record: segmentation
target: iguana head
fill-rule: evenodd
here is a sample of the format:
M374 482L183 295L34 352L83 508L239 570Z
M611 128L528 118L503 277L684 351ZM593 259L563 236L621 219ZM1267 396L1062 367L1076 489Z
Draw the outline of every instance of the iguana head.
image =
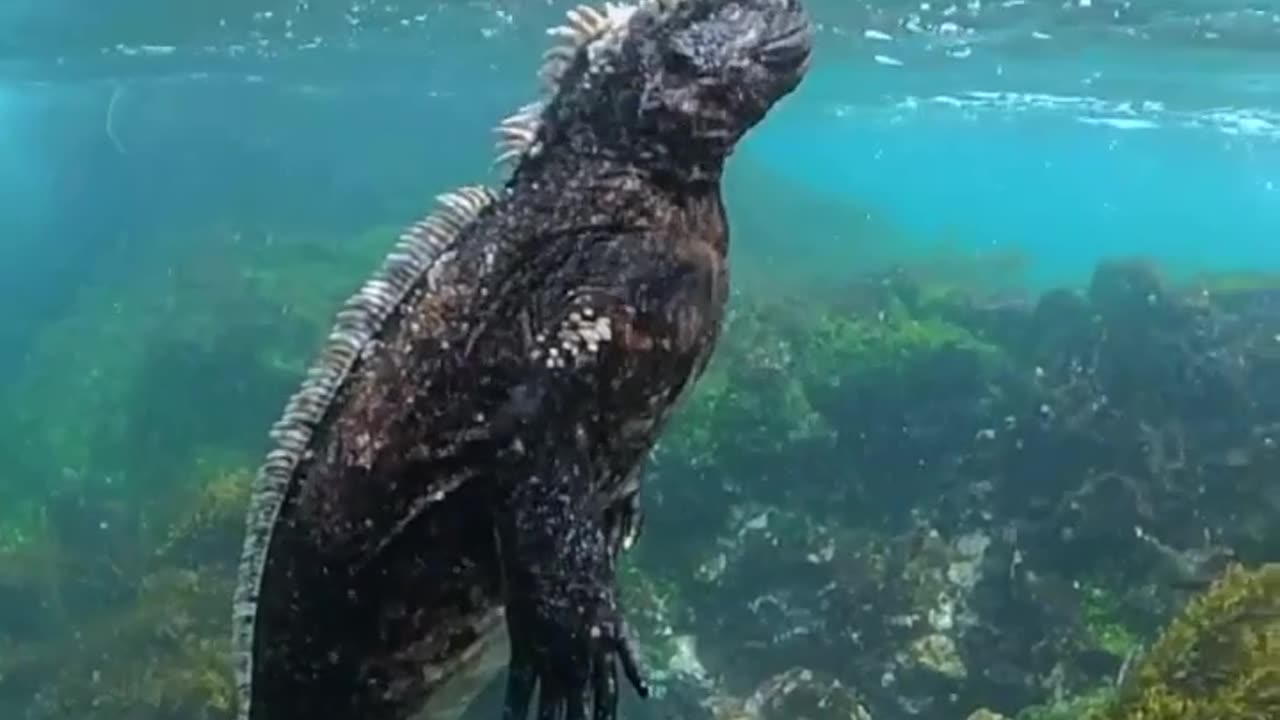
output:
M775 103L796 88L807 70L811 49L811 25L798 0L642 0L639 6L607 4L601 11L581 6L569 12L569 24L549 31L564 41L547 52L541 74L549 90L547 98L524 108L501 125L503 159L523 164L553 154L602 155L683 175L718 174L723 161L743 134L761 120Z

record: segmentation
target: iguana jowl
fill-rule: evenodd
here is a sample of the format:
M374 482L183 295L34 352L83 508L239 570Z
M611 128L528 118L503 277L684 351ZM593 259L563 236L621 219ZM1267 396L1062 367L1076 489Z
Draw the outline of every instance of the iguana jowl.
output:
M727 293L727 228L719 191L723 164L739 139L800 82L808 66L811 28L797 0L642 0L641 5L574 9L541 70L548 94L501 124L500 160L513 166L502 189L464 188L441 197L444 208L408 229L381 269L342 309L324 352L272 431L276 444L260 471L249 516L233 619L239 720L400 720L421 712L436 718L459 712L450 684L476 689L466 678L494 668L492 650L508 639L509 668L504 717L524 720L537 688L540 720L614 720L617 702L616 669L620 664L639 692L645 692L615 596L614 561L639 528L638 469L682 393L701 373L717 338Z

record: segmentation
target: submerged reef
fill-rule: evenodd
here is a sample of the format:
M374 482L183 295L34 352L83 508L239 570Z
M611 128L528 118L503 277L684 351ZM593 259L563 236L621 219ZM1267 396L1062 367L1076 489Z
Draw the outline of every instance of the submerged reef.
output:
M0 419L0 453L10 461L0 488L0 717L20 719L67 718L194 719L231 717L228 612L252 474L266 441L263 431L301 375L336 305L381 250L380 242L216 228L165 246L120 252L81 288L70 313L41 336L16 382L2 390L9 414Z
M1163 633L1145 657L1127 677L1115 701L1090 715L1087 720L1251 720L1280 717L1280 565L1272 564L1253 571L1231 566L1209 591L1194 599Z
M1171 284L1144 262L1116 261L1100 265L1086 289L998 299L923 284L900 272L865 279L825 299L741 298L709 374L658 450L651 477L649 536L637 546L637 564L677 588L685 619L671 633L695 639L701 666L720 692L747 699L773 677L800 669L837 678L874 717L956 718L981 710L1008 716L1075 717L1108 698L1116 680L1182 605L1231 563L1274 560L1280 540L1277 440L1280 318L1266 288Z
M168 508L121 502L119 498L63 493L49 500L47 510L29 540L0 554L0 708L8 718L142 718L198 720L230 717L233 687L226 659L230 643L225 621L226 598L234 584L234 558L251 476L234 469L202 477L190 496Z
M1280 284L1253 277L1207 277L1176 285L1140 261L1102 263L1085 289L993 298L900 269L800 297L735 295L722 346L646 468L647 528L621 569L625 606L642 644L659 698L627 707L632 717L711 720L882 719L1155 720L1277 718L1279 584L1275 567L1246 570L1280 558ZM181 720L230 718L229 601L250 477L268 424L328 326L329 314L381 247L228 232L182 244L139 285L105 278L61 325L52 327L5 398L16 411L1 435L11 461L0 523L0 716L25 720Z

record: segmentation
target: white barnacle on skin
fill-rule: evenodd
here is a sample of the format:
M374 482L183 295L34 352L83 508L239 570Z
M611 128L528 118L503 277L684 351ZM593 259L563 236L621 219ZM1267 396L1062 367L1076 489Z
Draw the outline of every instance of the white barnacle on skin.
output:
M560 348L552 347L546 350L547 357L545 362L546 368L562 368L566 366L565 358L561 356Z
M612 328L610 318L597 316L588 306L571 312L556 334L559 341L558 348L570 359L576 362L586 356L598 353L602 344L612 338Z

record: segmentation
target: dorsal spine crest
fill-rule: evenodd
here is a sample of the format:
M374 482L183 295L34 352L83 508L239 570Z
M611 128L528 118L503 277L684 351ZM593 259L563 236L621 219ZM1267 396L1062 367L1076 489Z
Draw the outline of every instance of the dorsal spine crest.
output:
M314 432L360 354L393 311L419 282L427 282L426 293L435 293L440 266L451 261L452 248L462 231L499 196L484 186L466 186L437 197L440 208L405 229L378 271L341 307L324 348L269 433L275 445L259 469L251 498L233 605L232 653L236 682L238 720L247 720L251 694L253 639L259 589L272 530L292 476Z
M500 137L496 144L496 156L493 165L515 167L524 157L536 157L540 151L539 138L543 123L543 112L560 90L565 72L580 52L611 33L624 31L633 13L639 10L654 12L669 12L679 5L680 0L640 0L638 5L607 3L600 9L585 5L577 6L566 12L567 24L549 28L546 33L557 40L544 54L537 74L544 88L544 97L519 109L500 123L494 130Z

